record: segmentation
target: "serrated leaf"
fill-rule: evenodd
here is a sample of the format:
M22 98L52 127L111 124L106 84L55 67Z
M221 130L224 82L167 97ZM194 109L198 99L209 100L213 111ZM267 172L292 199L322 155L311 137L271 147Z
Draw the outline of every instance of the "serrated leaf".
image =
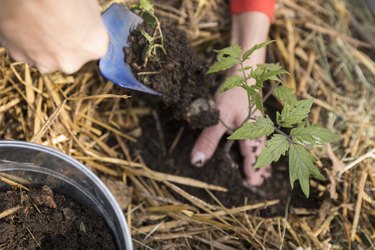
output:
M242 57L242 61L246 61L251 55L252 54L257 50L262 48L265 47L271 43L275 42L273 41L275 40L269 40L271 41L267 41L256 45L249 49L250 50L245 51Z
M148 12L152 12L153 11L153 7L152 3L148 0L141 0L139 1L141 9Z
M274 89L274 93L277 99L283 104L288 104L292 105L297 102L297 99L293 92L293 90L284 86L278 86L278 87Z
M329 143L337 141L341 139L342 138L329 130L318 126L310 126L308 127L300 127L292 129L291 132L292 140L297 143L304 144L320 145L322 144Z
M239 86L241 85L241 84L244 80L243 78L237 75L233 75L235 76L228 77L220 87L219 89L219 93L221 93L223 92Z
M232 57L225 57L223 58L222 58L211 66L207 72L207 74L214 73L221 71L223 71L233 67L234 66L240 63L239 59Z
M318 169L314 164L317 159L308 152L300 145L295 144L291 143L289 146L289 167L290 183L293 189L295 180L299 180L302 190L306 197L310 196L309 195L309 176L312 175L316 178L320 180L325 180L325 177L320 173Z
M290 128L295 124L299 124L303 122L303 121L308 115L311 109L313 102L310 98L309 100L305 100L297 101L296 103L292 104L285 104L281 113L277 117L277 123L281 126L288 128Z
M263 98L262 97L258 90L255 89L255 86L244 85L243 87L245 88L248 94L251 98L251 101L255 103L255 105L257 108L259 110L264 114Z
M281 155L285 155L285 153L288 149L289 148L289 144L288 139L284 135L276 134L271 138L271 139L266 142L266 146L265 147L259 156L255 166L257 168L259 168L267 166L272 162L274 162L278 161Z
M258 117L255 122L249 122L245 123L228 137L228 139L233 139L237 140L246 139L250 139L250 140L270 135L274 130L274 125L271 119L267 116L266 118L262 117Z
M237 58L240 63L240 58L242 51L239 45L235 44L233 45L220 50L214 50L218 55L219 58L223 56L227 56Z
M279 75L289 73L283 69L279 64L259 64L250 74L251 77L256 80L256 85L261 88L263 87L263 83L268 80L271 80L281 82Z

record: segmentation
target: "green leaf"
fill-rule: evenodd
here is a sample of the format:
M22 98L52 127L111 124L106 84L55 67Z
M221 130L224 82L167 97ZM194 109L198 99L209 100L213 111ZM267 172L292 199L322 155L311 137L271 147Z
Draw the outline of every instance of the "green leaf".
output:
M153 12L153 7L152 3L148 0L141 0L139 1L141 9L148 12Z
M251 98L251 101L254 102L258 110L259 110L264 114L263 98L262 97L258 90L253 86L250 86L245 84L244 86L243 84L243 88L245 88L248 94Z
M297 102L297 99L293 92L293 90L284 86L278 86L278 87L274 89L274 93L277 99L283 104L287 103L288 104L292 105Z
M217 62L212 65L209 69L207 73L208 74L226 70L233 67L234 66L241 63L240 58L241 53L241 48L237 45L236 44L229 47L220 50L216 50L214 51L218 53L217 58Z
M220 87L219 89L219 93L221 93L223 92L239 86L241 85L241 84L244 80L243 78L237 75L233 75L235 76L228 77Z
M242 51L239 45L235 44L233 45L220 50L214 50L218 55L218 57L227 56L237 58L240 63L240 58Z
M221 71L223 71L233 67L234 66L240 63L239 59L232 57L224 57L222 58L211 66L208 71L207 74L214 73Z
M308 115L310 111L311 107L313 103L313 100L309 99L310 100L305 100L297 101L296 103L292 104L285 104L281 113L282 114L277 114L277 123L281 126L288 128L290 128L295 124L299 124L303 122L303 121Z
M229 139L241 140L242 139L250 139L250 140L270 135L274 130L274 125L271 119L267 116L266 118L262 117L258 117L255 122L247 122L242 125L242 126L232 133L228 138Z
M257 50L262 48L265 47L271 43L275 42L273 41L275 40L269 40L271 41L267 41L256 45L249 49L250 50L245 51L242 57L242 61L246 61L253 53L254 52Z
M155 28L157 25L158 20L157 19L154 15L148 12L143 12L142 14L142 18L148 26Z
M276 134L271 138L271 139L266 142L266 146L265 147L259 156L259 157L256 163L255 168L259 168L264 167L268 165L272 162L274 162L278 161L281 155L285 155L285 153L288 149L289 145L288 139L284 135Z
M325 180L325 177L320 173L318 169L314 164L317 159L308 152L300 145L295 144L291 143L289 146L289 167L290 183L293 189L295 180L299 180L302 190L306 197L310 196L309 195L309 176L312 175L316 178L320 180Z
M280 78L279 80L279 75L289 73L283 69L279 64L259 64L250 74L251 77L256 80L256 85L262 89L264 81L268 80L272 80L281 82Z
M316 145L334 142L339 140L342 138L329 130L318 126L310 126L308 127L300 127L292 129L290 135L291 133L292 139L293 141L300 144L311 144Z

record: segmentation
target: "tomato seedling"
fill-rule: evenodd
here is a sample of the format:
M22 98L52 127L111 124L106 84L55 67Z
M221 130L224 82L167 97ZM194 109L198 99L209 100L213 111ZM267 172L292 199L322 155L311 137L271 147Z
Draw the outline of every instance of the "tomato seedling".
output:
M259 156L255 165L256 168L264 167L279 160L281 156L288 154L289 160L289 173L290 183L293 189L295 181L298 180L304 194L308 197L310 192L310 188L309 181L310 175L320 180L326 180L314 163L319 160L305 148L310 145L322 145L340 140L340 137L329 130L316 125L309 125L308 118L313 102L311 99L303 100L298 100L291 89L284 86L278 86L273 90L273 94L283 105L281 113L277 112L276 125L264 112L262 90L264 86L264 82L270 80L281 83L280 75L289 73L277 64L262 64L255 67L249 66L244 67L244 64L256 50L263 48L274 41L269 41L256 45L243 53L239 45L235 45L219 50L214 50L217 54L217 60L209 69L207 73L214 73L229 69L235 66L239 66L238 74L227 78L219 89L220 93L231 89L237 87L243 88L247 93L249 101L249 112L248 116L239 128L227 138L231 140L239 140L248 139L252 140L266 136L270 138L266 141L265 147ZM263 113L261 117L255 117L254 111L254 106ZM250 79L256 80L254 85L248 85ZM286 128L291 131L288 133L282 131L281 128Z

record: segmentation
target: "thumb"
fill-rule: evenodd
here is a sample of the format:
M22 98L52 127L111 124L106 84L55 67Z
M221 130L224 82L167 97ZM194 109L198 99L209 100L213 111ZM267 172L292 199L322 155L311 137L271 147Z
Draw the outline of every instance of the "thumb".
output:
M202 167L207 160L211 158L215 151L218 145L221 138L227 129L220 121L219 123L213 126L204 129L195 143L191 155L191 162L194 166L198 167Z

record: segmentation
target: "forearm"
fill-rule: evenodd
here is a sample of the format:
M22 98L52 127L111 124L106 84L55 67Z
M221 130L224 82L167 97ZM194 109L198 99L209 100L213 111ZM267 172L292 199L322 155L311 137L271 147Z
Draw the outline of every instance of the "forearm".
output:
M268 16L261 12L243 12L245 13L237 14L233 15L232 21L231 44L238 44L244 52L249 49L255 45L263 42L267 40L271 22ZM258 64L264 62L265 54L265 48L257 50L251 57L248 63L253 65Z

